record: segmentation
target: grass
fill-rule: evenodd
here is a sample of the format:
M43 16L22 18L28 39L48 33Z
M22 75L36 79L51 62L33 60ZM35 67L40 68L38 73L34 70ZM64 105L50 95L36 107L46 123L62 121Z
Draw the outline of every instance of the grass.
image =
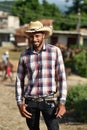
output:
M0 50L0 60L2 56L5 51L9 51L10 59L13 60L18 60L21 52L21 49L17 51L17 50L10 48L5 47L1 47Z

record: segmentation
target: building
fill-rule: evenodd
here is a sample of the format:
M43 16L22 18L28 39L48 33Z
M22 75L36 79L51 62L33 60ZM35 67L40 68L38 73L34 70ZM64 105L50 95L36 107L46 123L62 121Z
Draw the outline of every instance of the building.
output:
M52 44L56 44L57 43L61 44L61 43L67 46L68 48L72 46L76 46L75 45L79 47L80 46L86 46L87 48L87 29L80 29L80 32L74 31L58 31L54 30L53 33L52 37L51 35L50 41Z
M78 47L82 45L87 47L87 29L80 29L79 32L77 30L71 31L54 30L53 31L53 35L45 40L49 42L48 43L54 44L58 44L56 43L61 44L61 43L63 44L69 48L72 46L78 46ZM17 29L15 33L15 37L17 46L27 46L27 39L24 32L25 30L26 28L27 30L28 25L29 24L25 25ZM47 19L49 20L43 19L41 20L40 20L44 25L53 27L53 20L51 20Z
M15 40L15 46L19 47L23 46L22 47L24 46L28 46L28 40L25 34L25 30L28 28L28 24L25 25L20 27L21 28L16 29L14 34Z
M0 12L0 46L3 46L9 43L10 42L12 41L10 40L14 40L14 35L13 35L15 31L15 29L19 28L20 22L19 23L19 18L15 16L12 16L8 15L8 13L1 11Z

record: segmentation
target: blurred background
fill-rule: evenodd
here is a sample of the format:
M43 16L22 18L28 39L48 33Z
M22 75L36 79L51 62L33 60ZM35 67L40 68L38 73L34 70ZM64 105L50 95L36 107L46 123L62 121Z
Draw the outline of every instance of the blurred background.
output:
M60 122L61 122L60 126L62 130L87 130L87 0L0 0L0 84L0 104L1 102L0 112L3 114L0 114L0 130L10 130L8 129L16 130L20 130L26 129L24 119L23 121L18 113L20 113L19 112L17 108L14 96L15 92L14 88L15 84L15 78L17 70L18 60L20 56L21 51L25 49L30 46L28 42L28 40L24 32L28 27L29 22L38 20L42 22L44 26L48 26L52 27L53 31L53 35L45 39L45 41L60 48L61 49L64 61L66 72L68 88L68 93L67 100L66 104L67 112L65 116ZM7 75L4 80L1 79L3 79L5 75L5 71L4 66L2 62L2 55L8 51L9 55L9 63L11 67L11 80ZM45 126L43 124L43 119L41 116L41 126L42 130L44 130ZM22 122L22 127L21 125Z

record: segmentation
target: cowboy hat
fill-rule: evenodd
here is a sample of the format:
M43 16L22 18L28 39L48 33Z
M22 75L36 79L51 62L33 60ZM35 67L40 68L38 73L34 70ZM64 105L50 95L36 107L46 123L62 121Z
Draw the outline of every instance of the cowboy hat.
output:
M37 32L44 32L45 33L45 37L48 37L52 35L52 28L47 26L43 26L43 24L39 21L34 21L36 22L31 21L29 24L28 28L25 32L28 36L30 33Z

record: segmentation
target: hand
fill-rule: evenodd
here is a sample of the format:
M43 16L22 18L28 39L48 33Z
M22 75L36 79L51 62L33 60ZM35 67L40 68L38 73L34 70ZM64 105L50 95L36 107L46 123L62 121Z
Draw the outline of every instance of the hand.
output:
M55 112L56 117L62 118L63 114L64 115L66 111L65 105L61 104L57 107L56 114Z
M27 118L31 118L32 114L27 111L26 109L27 105L25 104L18 104L18 107L20 112L22 116Z

